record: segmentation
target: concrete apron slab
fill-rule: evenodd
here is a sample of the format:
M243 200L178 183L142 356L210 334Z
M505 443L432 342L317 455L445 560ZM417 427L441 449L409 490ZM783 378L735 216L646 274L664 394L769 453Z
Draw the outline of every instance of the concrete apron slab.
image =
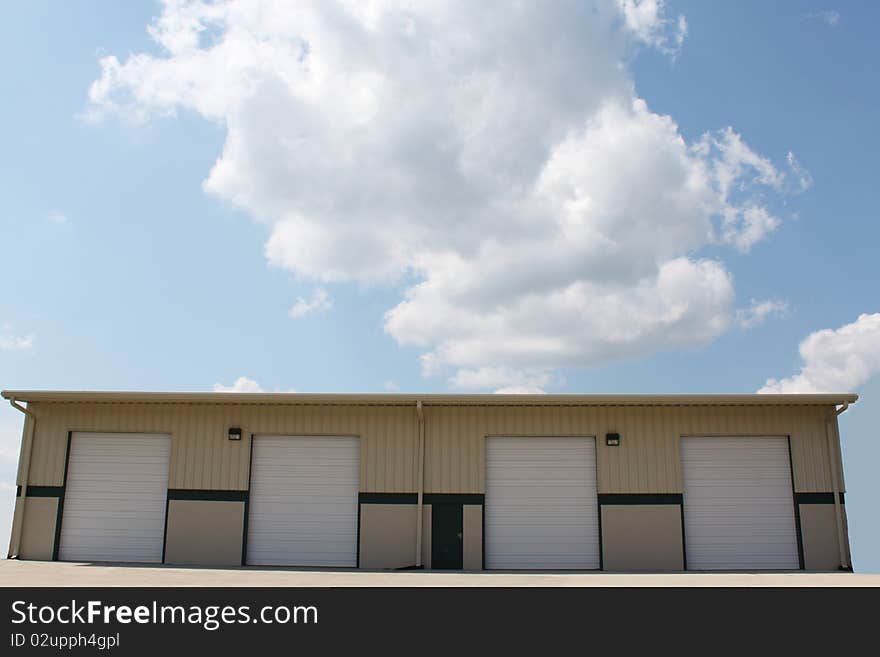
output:
M475 587L494 586L517 587L600 587L618 586L637 587L785 587L789 586L872 587L880 586L880 574L822 573L672 573L665 574L576 572L519 572L369 571L247 567L226 569L181 567L157 565L52 562L8 560L0 562L0 586L104 586L137 587L196 586L371 587Z

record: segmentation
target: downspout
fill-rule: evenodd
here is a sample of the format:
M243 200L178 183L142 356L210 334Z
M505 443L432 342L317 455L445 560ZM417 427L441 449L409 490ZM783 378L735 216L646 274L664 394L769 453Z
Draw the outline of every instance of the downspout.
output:
M416 409L418 420L417 477L417 520L416 549L416 568L422 568L422 544L423 522L423 502L424 480L424 445L425 441L423 408L421 399L416 402Z
M26 503L28 488L29 474L36 420L36 416L34 412L16 402L15 398L10 398L10 403L14 408L24 413L26 417L25 424L27 428L22 441L19 460L21 485L19 522L16 524L13 520L13 531L9 548L8 558L17 558L19 553L23 527L25 519Z
M832 421L837 423L837 417L848 409L849 403L844 401L842 407L835 410L834 417L826 420L826 445L828 450L831 473L831 479L839 555L840 570L851 570L846 550L840 499L840 491L838 477L838 471L837 450L833 440Z

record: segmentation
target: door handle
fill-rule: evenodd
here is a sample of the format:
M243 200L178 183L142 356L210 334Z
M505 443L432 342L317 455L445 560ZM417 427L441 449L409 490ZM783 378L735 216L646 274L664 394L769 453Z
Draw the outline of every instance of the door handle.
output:
M462 532L458 532L457 535L458 539L461 540L463 539L463 534Z

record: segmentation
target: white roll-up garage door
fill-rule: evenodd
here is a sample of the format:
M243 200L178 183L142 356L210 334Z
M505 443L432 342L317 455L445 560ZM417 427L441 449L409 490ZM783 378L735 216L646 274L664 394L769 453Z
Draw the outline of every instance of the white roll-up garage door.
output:
M73 432L71 439L63 508L59 550L59 560L79 561L162 562L171 441L168 435L121 433L87 433Z
M595 439L575 437L488 437L486 450L485 547L486 567L493 569L598 569L600 564L596 476Z
M255 436L252 456L247 546L247 563L255 565L286 565L354 567L357 563L357 538L360 455L359 439L351 437L301 436Z
M783 437L688 437L681 440L682 473L684 486L684 515L687 567L696 570L724 570L799 569L799 561L794 511L788 438Z

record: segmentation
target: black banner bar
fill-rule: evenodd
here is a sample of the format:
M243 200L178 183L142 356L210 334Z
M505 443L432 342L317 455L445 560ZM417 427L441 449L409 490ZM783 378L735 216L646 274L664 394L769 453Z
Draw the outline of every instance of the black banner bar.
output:
M611 646L615 652L631 653L637 647L678 653L690 646L714 653L704 642L710 636L715 644L752 650L772 636L789 650L801 644L817 651L823 644L839 652L856 640L859 611L876 608L877 589L835 588L559 588L417 588L10 588L1 590L5 629L3 654L178 654L189 649L212 655L294 654L304 648L336 651L359 646L359 652L420 654L426 646L451 649L456 656L466 654L482 644L492 647L557 646Z

